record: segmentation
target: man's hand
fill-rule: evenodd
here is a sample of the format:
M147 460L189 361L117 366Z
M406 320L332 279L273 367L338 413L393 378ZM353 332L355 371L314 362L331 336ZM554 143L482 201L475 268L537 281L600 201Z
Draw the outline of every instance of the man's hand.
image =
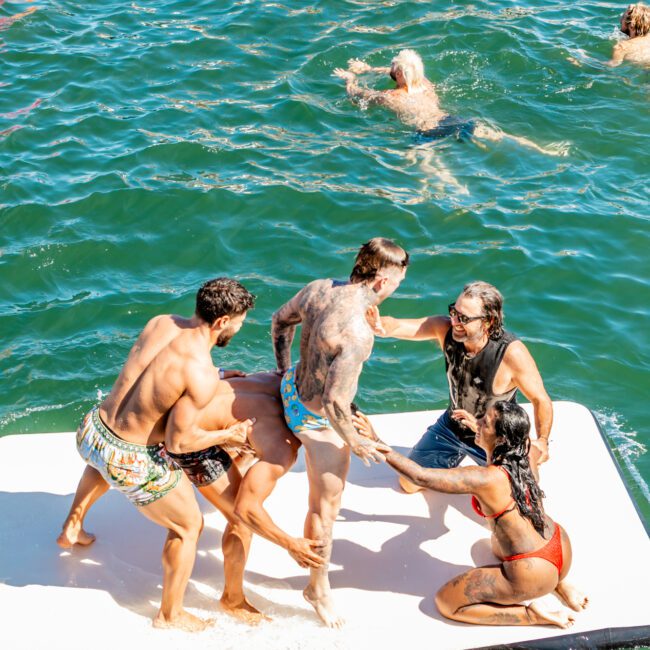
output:
M391 449L380 441L373 441L359 434L356 434L356 439L352 440L351 449L362 461L369 468L371 459L375 463L385 462L384 453Z
M248 375L244 372L239 370L228 370L220 369L220 379L227 379L237 377L245 377Z
M355 79L355 74L349 70L345 70L341 68L334 68L333 74L338 77L347 81L351 81Z
M236 451L240 453L250 453L249 449L252 449L248 442L248 437L252 432L252 427L256 420L255 418L240 421L225 430L228 437L221 446L226 452Z
M366 320L372 331L376 335L381 336L385 336L386 332L382 324L380 315L379 310L377 306L372 306L367 309L365 316Z
M531 441L531 448L535 448L539 452L539 456L537 460L537 464L541 464L549 460L548 443L548 439L544 438L538 438Z
M293 559L303 568L320 568L324 563L324 558L315 551L322 551L325 544L320 540L316 540L305 538L293 538L291 541L287 550Z
M358 59L348 59L348 70L356 74L361 74L367 72L372 69L370 65Z
M456 409L452 411L451 417L474 432L475 434L478 429L477 420L474 416L467 411L463 409Z

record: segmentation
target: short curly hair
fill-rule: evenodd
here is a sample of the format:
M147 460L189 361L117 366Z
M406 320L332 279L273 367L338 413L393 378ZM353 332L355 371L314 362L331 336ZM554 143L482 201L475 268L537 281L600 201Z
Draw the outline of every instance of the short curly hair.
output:
M240 315L254 307L255 296L236 280L224 277L220 277L205 282L198 291L196 297L196 308L195 313L204 321L211 324L218 318L225 315L234 316Z

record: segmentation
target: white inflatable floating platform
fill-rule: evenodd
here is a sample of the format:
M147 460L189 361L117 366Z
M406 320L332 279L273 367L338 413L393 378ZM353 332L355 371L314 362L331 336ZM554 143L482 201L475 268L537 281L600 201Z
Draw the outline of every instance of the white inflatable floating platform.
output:
M190 612L217 619L214 627L197 634L153 629L150 620L157 610L161 592L161 549L166 532L145 519L124 497L111 489L88 515L87 528L98 536L93 546L64 551L54 544L84 466L75 449L74 433L9 436L0 439L0 647L5 650L150 648L154 650L181 649L399 649L407 646L443 649L496 647L539 648L631 647L650 643L650 539L591 411L575 403L557 402L551 442L551 460L541 468L541 484L546 494L546 511L564 526L571 537L574 557L569 579L588 595L590 604L568 631L550 627L495 627L461 624L441 618L432 599L440 585L472 566L495 562L488 543L489 533L472 510L469 497L426 492L407 496L399 490L395 473L384 464L367 468L354 457L334 538L331 581L337 606L347 623L342 630L325 629L301 595L308 577L282 549L261 538L254 538L246 573L248 599L273 619L251 628L221 611L218 601L223 585L222 516L199 496L206 523L185 602ZM280 526L300 536L307 505L307 481L302 453L295 467L279 483L266 505ZM410 448L440 411L377 415L371 418L380 436L401 452ZM543 603L556 609L563 606L551 595Z

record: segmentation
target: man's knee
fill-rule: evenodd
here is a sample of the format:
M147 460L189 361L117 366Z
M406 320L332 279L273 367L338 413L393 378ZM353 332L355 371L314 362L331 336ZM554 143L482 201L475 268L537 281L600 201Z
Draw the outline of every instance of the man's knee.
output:
M169 528L171 533L185 541L197 541L204 528L204 518L198 507L195 512L188 512L182 521L173 523Z

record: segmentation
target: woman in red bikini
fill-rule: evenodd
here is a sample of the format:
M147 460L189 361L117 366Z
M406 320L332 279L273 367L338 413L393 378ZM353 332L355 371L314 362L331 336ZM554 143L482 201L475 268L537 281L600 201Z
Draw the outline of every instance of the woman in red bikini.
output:
M577 612L587 607L587 598L565 580L571 564L571 546L567 533L544 513L542 502L543 494L535 478L529 457L530 445L530 421L525 411L518 404L501 401L489 409L484 417L477 421L465 411L457 411L453 414L476 433L475 443L486 451L488 462L486 467L473 466L448 469L434 469L424 468L385 445L380 447L390 465L414 484L445 493L472 495L472 504L476 513L485 519L492 531L492 550L502 564L472 569L456 577L443 586L436 595L436 605L443 616L461 622L488 625L555 625L566 629L574 622L573 615L567 611L547 612L536 602L524 603L553 592L568 606ZM357 413L355 423L360 432L376 440L376 435L365 415Z

